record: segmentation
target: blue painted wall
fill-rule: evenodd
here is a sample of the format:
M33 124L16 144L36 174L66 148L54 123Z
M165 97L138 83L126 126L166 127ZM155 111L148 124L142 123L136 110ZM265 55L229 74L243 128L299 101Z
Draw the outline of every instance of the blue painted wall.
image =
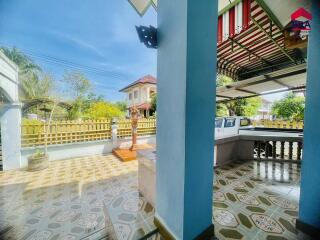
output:
M305 116L304 139L304 148L302 165L301 182L300 204L299 215L300 220L306 223L314 226L320 228L320 130L319 126L320 120L320 69L319 65L320 61L320 7L317 2L319 2L314 0L313 3L313 16L311 36L310 35L308 50L308 61L307 84L306 107Z
M196 1L188 0L159 0L158 13L159 47L158 54L158 106L157 115L158 119L157 144L157 186L156 215L160 220L177 239L192 239L211 225L212 219L213 156L214 146L215 87L216 69L217 1L207 0Z

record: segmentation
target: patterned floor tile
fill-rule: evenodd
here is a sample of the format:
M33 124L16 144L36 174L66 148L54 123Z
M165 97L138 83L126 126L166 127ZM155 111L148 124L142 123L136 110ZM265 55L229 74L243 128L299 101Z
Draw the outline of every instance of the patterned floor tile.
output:
M141 227L134 230L127 229L136 217L135 213L142 210L149 214L146 219L154 214L153 208L149 205L128 199L118 199L125 193L137 190L137 161L123 163L111 155L104 156L92 156L51 162L49 168L38 172L16 171L0 172L0 239L28 240L33 239L67 240L80 239L93 240L100 239L108 233L104 230L105 218L103 213L104 205L107 205L124 210L118 215L118 225L114 226L123 234L140 236L145 229ZM214 186L213 220L217 237L221 240L228 239L253 239L257 240L298 239L309 239L294 228L298 212L300 168L294 165L250 162L238 162L215 169Z
M214 189L220 189L214 191L214 207L214 222L217 237L222 240L227 239L246 239L261 240L265 239L272 240L288 239L292 240L297 239L304 235L295 228L295 222L298 212L300 168L294 165L273 163L262 163L250 161L251 162L239 162L226 166L215 169L216 177L215 185Z
M1 230L0 239L13 239L15 240L24 239L28 240L33 239L81 239L89 235L93 235L100 236L105 233L101 230L104 226L103 201L111 202L114 197L121 193L137 189L137 162L133 162L123 163L111 155L104 156L94 156L57 161L51 162L49 168L38 172L16 171L0 172L0 222L4 222L0 226ZM132 207L129 202L127 204L128 210Z

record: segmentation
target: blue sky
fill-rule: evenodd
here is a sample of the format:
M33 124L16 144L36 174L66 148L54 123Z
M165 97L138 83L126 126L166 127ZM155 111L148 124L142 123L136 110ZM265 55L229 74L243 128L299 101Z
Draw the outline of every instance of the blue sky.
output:
M149 49L139 42L135 29L135 25L151 25L156 26L156 13L152 6L142 18L134 10L127 0L62 0L58 1L46 0L0 0L0 45L17 47L29 54L44 70L53 74L59 80L65 70L72 70L70 65L78 64L86 66L84 70L80 70L93 82L95 92L102 95L108 100L116 101L124 99L124 95L117 91L142 76L149 74L156 75L156 50ZM61 63L61 59L70 62L66 65ZM51 58L58 58L59 64Z
M142 76L149 74L156 76L156 50L149 49L139 42L134 25L157 25L156 11L151 7L144 16L140 17L126 0L20 0L0 0L0 45L12 47L14 45L33 57L31 58L42 67L44 71L51 73L60 81L65 70L76 70L68 65L61 64L61 59L75 64L86 66L80 70L93 82L95 94L103 95L107 100L115 101L124 100L124 94L117 91ZM270 95L263 97L271 101L282 98L284 93ZM56 57L60 63L51 59Z

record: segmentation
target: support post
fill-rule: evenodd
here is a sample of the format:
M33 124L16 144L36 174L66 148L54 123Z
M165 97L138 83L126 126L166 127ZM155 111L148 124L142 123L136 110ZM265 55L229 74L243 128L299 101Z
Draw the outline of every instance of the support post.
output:
M132 131L132 146L130 148L131 151L136 151L137 149L137 135L138 119L138 108L137 110L134 106L132 109L131 115Z
M320 70L319 66L320 58L320 51L319 47L320 39L320 14L318 2L317 0L312 0L312 29L309 37L308 56L307 79L306 104L304 132L303 155L301 173L301 187L299 209L299 218L297 221L297 227L303 231L315 237L315 239L320 239L320 176L319 171L320 167L320 163L319 159L320 155L320 130L319 126L320 112L320 80L319 82Z
M213 167L215 104L215 96L217 29L217 22L218 16L217 1L207 0L161 0L158 6L158 72L157 147L156 177L157 181L156 218L155 222L160 229L161 234L166 234L166 239L197 239L201 237L205 239L210 239L209 235L213 235L212 214Z
M118 139L117 134L118 126L117 121L118 120L114 119L113 118L111 128L112 140L113 148L117 148L118 146Z
M2 152L3 170L8 170L19 169L21 166L21 103L12 103L9 105L5 106L2 112L2 116L0 113L1 127L1 133L0 135L2 139Z

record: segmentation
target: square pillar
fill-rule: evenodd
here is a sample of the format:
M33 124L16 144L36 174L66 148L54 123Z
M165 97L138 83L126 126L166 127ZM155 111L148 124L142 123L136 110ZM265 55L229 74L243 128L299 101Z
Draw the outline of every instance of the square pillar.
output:
M312 235L318 239L320 239L320 147L320 130L319 126L320 120L320 70L319 66L320 58L320 7L317 0L313 0L312 11L312 29L309 37L308 52L307 82L306 103L304 133L304 139L303 156L301 172L301 187L299 209L299 218L297 221L297 227L303 231Z
M213 167L214 138L216 75L217 20L218 16L217 1L207 0L163 0L158 2L158 75L157 88L158 92L157 121L157 151L156 176L157 180L156 195L156 217L155 222L162 233L166 232L168 238L183 239L193 239L213 232L212 215Z

